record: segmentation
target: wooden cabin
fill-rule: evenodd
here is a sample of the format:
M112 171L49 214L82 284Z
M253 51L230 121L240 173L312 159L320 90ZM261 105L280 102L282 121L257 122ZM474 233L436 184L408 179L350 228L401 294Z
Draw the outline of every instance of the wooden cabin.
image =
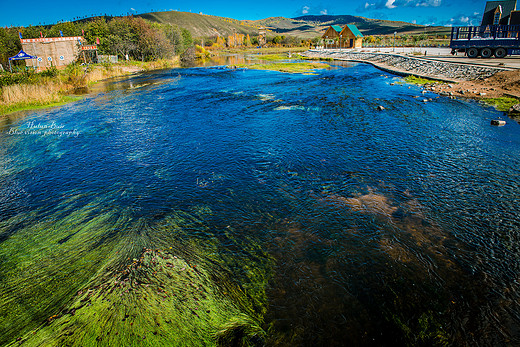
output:
M323 35L322 38L324 41L324 48L362 48L363 36L356 26L352 24L347 24L343 29L337 25L333 25L329 27Z
M343 42L342 48L362 48L363 40L363 36L359 30L356 26L352 24L347 24L343 29L340 34L341 39Z
M326 31L322 37L324 41L324 47L327 48L339 48L340 33L342 30L340 26L336 25L331 25Z

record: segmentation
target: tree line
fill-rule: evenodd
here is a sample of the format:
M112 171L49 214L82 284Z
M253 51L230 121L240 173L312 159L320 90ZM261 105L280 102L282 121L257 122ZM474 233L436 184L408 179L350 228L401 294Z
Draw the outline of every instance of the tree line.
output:
M17 54L21 47L19 33L25 39L30 38L67 36L83 36L87 44L98 44L98 54L117 55L123 59L127 54L133 60L150 61L182 54L187 48L193 45L193 40L191 34L188 30L172 24L165 24L153 23L139 17L128 16L109 18L103 17L81 22L68 22L58 23L52 26L37 26L0 28L0 62L5 67L8 62L8 58Z
M99 55L116 55L123 59L128 55L131 60L150 61L180 55L196 43L212 49L249 47L260 45L259 37L240 34L233 34L227 37L207 37L194 40L189 30L176 25L152 22L142 18L130 15L122 17L99 17L81 21L71 22L62 22L49 26L43 25L23 27L0 28L0 62L5 68L8 64L8 58L17 54L22 47L19 35L26 39L31 38L69 36L82 36L85 40L84 44L97 44ZM303 40L296 37L281 35L267 37L266 46L291 47L313 44L320 39ZM24 65L23 61L16 64Z

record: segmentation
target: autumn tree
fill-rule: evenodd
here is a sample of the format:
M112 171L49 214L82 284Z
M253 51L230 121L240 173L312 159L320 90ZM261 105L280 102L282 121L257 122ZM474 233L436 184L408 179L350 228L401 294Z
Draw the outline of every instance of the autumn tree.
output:
M248 47L252 46L251 40L249 34L247 34L244 40L244 44L247 48Z

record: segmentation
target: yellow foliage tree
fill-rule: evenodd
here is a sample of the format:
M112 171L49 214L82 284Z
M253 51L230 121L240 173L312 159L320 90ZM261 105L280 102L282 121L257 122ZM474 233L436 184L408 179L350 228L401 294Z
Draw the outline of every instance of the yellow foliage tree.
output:
M244 41L244 45L247 47L248 47L252 46L249 34L247 34Z

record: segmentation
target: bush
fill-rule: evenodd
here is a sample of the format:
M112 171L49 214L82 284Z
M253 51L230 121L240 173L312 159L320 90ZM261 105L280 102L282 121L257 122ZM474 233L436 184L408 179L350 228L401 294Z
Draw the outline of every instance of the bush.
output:
M46 70L43 71L39 74L43 77L56 77L58 74L58 69L54 66L52 66Z

